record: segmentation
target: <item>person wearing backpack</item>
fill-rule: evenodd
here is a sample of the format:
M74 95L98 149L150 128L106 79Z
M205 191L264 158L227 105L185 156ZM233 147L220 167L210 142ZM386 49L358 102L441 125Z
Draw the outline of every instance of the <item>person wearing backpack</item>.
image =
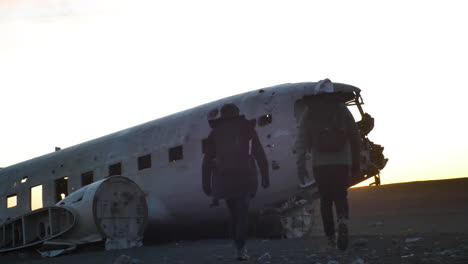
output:
M305 166L306 152L310 152L312 157L312 171L319 190L321 214L324 230L331 248L337 246L341 250L346 250L348 243L348 230L349 208L347 197L347 189L350 185L351 177L359 174L360 140L358 128L352 115L339 95L335 93L323 93L318 95L311 96L305 100L307 105L300 122L296 144L298 173L301 180L309 177ZM333 203L336 210L338 226L338 239L336 240L333 210Z
M238 260L248 260L249 256L247 254L245 246L248 235L248 213L250 200L255 196L258 187L257 170L257 164L260 171L261 177L261 184L263 188L269 188L269 175L268 162L266 156L255 129L255 120L251 121L247 120L243 115L239 115L239 108L234 104L224 104L221 109L221 118L209 121L212 130L206 142L205 151L202 167L202 186L205 194L212 197L214 202L221 200L225 200L227 206L231 217L231 230L233 237Z

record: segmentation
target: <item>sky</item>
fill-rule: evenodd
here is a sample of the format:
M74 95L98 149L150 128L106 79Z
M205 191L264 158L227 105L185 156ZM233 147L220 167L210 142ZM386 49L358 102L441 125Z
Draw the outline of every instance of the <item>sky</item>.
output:
M371 140L385 147L384 153L390 160L381 175L383 184L397 182L468 177L468 129L465 124L468 63L468 35L466 29L468 18L462 1L227 1L61 0L0 0L0 168L52 152L56 146L64 148L202 104L243 92L284 83L315 81L328 78L335 82L347 83L361 88L365 104L363 109L375 118L375 128L369 135Z

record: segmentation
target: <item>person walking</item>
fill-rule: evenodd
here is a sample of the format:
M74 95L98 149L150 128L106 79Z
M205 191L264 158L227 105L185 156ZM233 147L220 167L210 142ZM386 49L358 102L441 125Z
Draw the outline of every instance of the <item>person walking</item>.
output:
M298 137L296 143L298 175L301 180L309 177L306 168L305 156L307 151L311 151L312 159L312 172L317 184L320 200L321 214L324 230L330 246L337 247L341 250L346 250L348 243L348 231L349 209L347 197L347 189L350 185L350 179L360 172L360 138L358 128L352 115L341 98L339 94L327 92L308 97L305 102L307 106L299 125ZM333 211L333 203L336 210L338 226L338 239L336 239ZM332 85L329 80L321 83L323 85Z
M258 187L257 170L257 165L260 170L261 178L261 184L263 188L269 188L269 175L268 162L266 156L255 129L255 123L246 119L243 115L239 115L239 108L234 104L224 104L221 109L221 117L215 120L211 120L210 123L212 130L206 142L204 157L202 165L202 184L204 193L213 198L215 203L219 200L225 200L231 219L231 232L236 250L236 256L238 260L248 260L249 258L245 245L248 237L248 213L250 201L255 195Z

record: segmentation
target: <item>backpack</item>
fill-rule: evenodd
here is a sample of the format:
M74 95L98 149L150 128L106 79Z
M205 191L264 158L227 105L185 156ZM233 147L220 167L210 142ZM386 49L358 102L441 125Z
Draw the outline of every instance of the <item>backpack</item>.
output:
M329 153L338 152L342 150L346 144L347 140L345 128L344 127L342 118L340 118L340 112L335 108L325 123L319 125L316 141L317 151L323 153Z
M230 124L221 125L215 129L216 163L217 163L216 167L221 170L237 170L243 168L249 167L249 161L250 157L249 148L249 144L251 140L251 131L246 126L246 122L235 122L235 121Z

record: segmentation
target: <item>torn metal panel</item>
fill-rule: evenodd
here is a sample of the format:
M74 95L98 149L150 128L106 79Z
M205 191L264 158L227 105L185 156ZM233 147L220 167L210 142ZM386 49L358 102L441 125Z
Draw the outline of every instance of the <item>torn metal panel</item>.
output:
M6 252L29 247L40 244L47 240L60 236L70 230L75 224L75 215L69 209L55 206L54 207L50 207L39 209L7 222L0 227L0 252Z
M132 248L137 247L141 247L143 244L141 240L137 240L124 237L119 237L117 238L107 238L105 244L106 251L107 250L114 250Z
M261 211L261 215L278 219L281 226L281 236L287 238L298 238L313 235L321 234L322 230L320 211L320 202L317 184L315 184L315 180L312 181L314 182L307 187L303 188L301 192L278 204L268 207Z
M284 234L286 238L298 238L303 237L310 233L312 229L314 222L313 223L314 218L313 215L314 211L311 209L311 205L308 204L303 206L290 210L286 215L281 217L281 223L284 230Z
M37 249L37 252L40 253L41 257L54 257L68 253L76 249L77 245L73 243L63 241L59 240L48 240L50 241L45 241L41 247L41 248Z

